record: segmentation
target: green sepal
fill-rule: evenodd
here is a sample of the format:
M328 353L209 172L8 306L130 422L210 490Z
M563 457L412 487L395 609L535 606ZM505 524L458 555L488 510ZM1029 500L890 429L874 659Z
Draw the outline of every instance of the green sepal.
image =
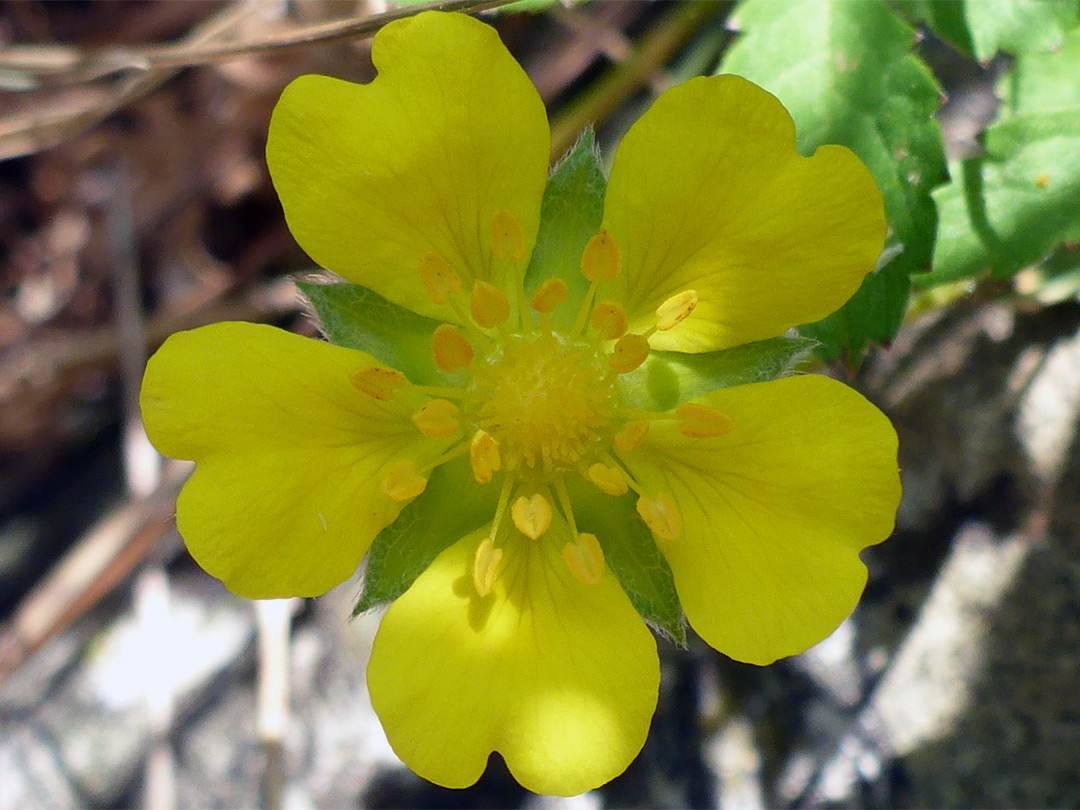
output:
M818 345L816 341L800 337L778 337L719 351L695 354L656 351L651 352L645 363L633 372L619 376L617 383L625 407L654 411L667 411L703 394L722 388L771 380L790 375L804 361L808 359Z
M657 542L636 511L636 494L630 493L619 498L604 494L578 476L568 477L567 486L579 531L591 533L597 537L608 565L637 611L647 623L676 644L686 646L685 619L671 570L657 546Z
M421 385L446 385L461 383L460 375L446 375L435 366L431 352L431 338L439 322L417 314L393 303L367 288L345 282L329 284L297 280L296 285L310 303L325 336L333 344L366 352L381 362L402 372L413 383Z
M606 181L601 165L600 156L592 130L586 130L553 170L543 196L539 231L525 280L526 291L530 296L537 286L548 278L560 278L568 287L567 301L551 314L554 327L565 329L571 325L580 307L589 285L580 271L581 256L588 241L601 227Z
M481 486L475 484L468 458L458 458L440 466L432 471L425 491L405 507L395 521L378 534L369 552L362 593L353 612L354 616L372 608L391 602L401 596L443 550L491 520L497 507L498 487L493 485Z

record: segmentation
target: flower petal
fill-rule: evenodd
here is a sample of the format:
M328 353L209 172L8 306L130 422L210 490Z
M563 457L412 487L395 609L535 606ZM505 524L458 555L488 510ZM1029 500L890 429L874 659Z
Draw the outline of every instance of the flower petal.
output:
M196 470L178 498L178 527L195 561L239 595L255 598L319 595L352 575L375 535L395 518L403 505L381 494L380 481L390 466L404 459L437 454L445 445L422 437L406 417L354 389L349 374L376 363L368 355L295 335L272 327L245 323L220 323L172 335L148 362L141 395L142 412L151 441L164 455L197 461Z
M642 447L622 457L647 491L670 492L681 513L685 529L675 541L660 542L690 624L709 645L738 660L762 665L801 651L826 637L855 608L868 576L857 552L890 536L900 495L896 433L887 418L856 391L823 376L799 376L719 390L694 400L729 415L734 429L717 438L689 439L671 422L655 422Z
M474 554L488 527L471 534L443 552L384 616L374 644L367 674L372 701L395 752L419 775L445 787L463 787L473 784L484 771L491 751L500 751L514 777L527 789L544 794L573 795L592 789L623 772L644 744L658 696L659 665L655 642L609 570L595 587L573 579L559 552L569 532L559 518L544 537L532 542L519 535L505 545L504 567L488 597L478 597L471 575Z
M837 309L855 292L880 255L886 231L882 197L867 169L848 148L823 145L809 160L796 154L794 121L774 96L738 76L697 77L664 93L627 133L616 153L607 190L603 227L612 233L622 253L624 272L613 284L613 295L624 303L635 332L655 325L655 309L669 297L691 288L701 298L693 314L670 331L657 333L651 340L654 348L692 352L710 351L780 335L790 327L819 320Z
M492 27L464 15L430 12L386 25L375 38L371 57L380 74L371 84L359 85L319 75L300 76L285 89L271 119L267 147L267 162L291 232L317 263L419 313L452 320L450 312L434 305L425 293L418 271L421 256L432 251L443 257L466 282L477 277L510 291L506 263L494 264L491 253L492 224L496 211L512 211L522 226L528 256L538 228L540 206L549 162L550 136L543 104L524 71L512 58Z

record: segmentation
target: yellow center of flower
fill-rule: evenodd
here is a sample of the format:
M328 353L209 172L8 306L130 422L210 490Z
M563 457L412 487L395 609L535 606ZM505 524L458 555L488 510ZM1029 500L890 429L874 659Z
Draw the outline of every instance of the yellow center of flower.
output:
M560 472L569 470L599 450L602 436L609 435L615 396L613 377L607 374L602 357L591 344L569 340L554 333L526 336L502 346L475 370L475 396L479 402L478 425L492 436L501 448L502 459L508 471L538 470Z
M515 303L504 291L481 279L466 285L470 275L435 253L425 253L418 262L419 276L431 300L455 315L458 325L442 324L434 331L431 347L434 364L446 374L464 374L467 380L461 388L438 388L410 385L402 373L386 368L362 369L352 376L353 385L370 397L405 410L419 432L443 444L434 446L430 458L402 461L387 471L381 490L388 497L401 502L422 495L432 468L467 453L477 486L498 481L499 498L488 536L477 549L471 578L480 597L491 593L505 560L499 528L509 519L523 542L546 542L558 509L571 538L560 551L572 575L586 585L598 585L606 568L600 538L578 530L565 480L577 475L607 495L620 498L633 490L638 514L660 542L676 542L682 532L681 516L669 493L645 490L620 461L646 441L651 422L671 419L688 438L708 438L730 431L733 423L725 414L692 402L666 413L634 411L621 407L616 385L617 375L633 373L648 359L652 334L670 329L692 314L699 301L695 290L682 290L657 307L655 325L641 334L629 332L627 314L617 301L596 300L599 285L616 280L622 265L618 247L610 233L599 231L584 248L580 270L590 284L571 327L563 333L552 328L552 313L568 299L568 286L559 278L545 280L527 297L524 283L525 241L518 219L505 208L496 213L491 224L491 256L515 283Z

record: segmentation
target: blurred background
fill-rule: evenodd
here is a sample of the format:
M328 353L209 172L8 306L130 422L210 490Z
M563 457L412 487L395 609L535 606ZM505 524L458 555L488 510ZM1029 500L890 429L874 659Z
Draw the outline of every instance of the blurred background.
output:
M1063 807L1080 805L1080 283L1080 60L1072 56L1080 12L1074 0L995 0L959 2L592 2L568 6L541 2L487 16L534 80L550 112L557 157L592 123L608 159L620 137L662 89L697 74L738 68L787 100L792 74L822 91L790 101L804 147L845 138L886 143L891 164L874 164L908 268L879 271L873 282L895 281L881 325L808 328L823 343L818 369L848 379L890 415L899 430L904 493L894 538L864 554L871 580L857 611L822 645L765 669L734 663L693 638L685 650L661 643L663 681L659 708L644 752L623 776L587 796L559 801L522 792L495 756L481 782L466 791L438 790L397 762L369 705L363 673L378 615L348 620L360 586L354 579L319 600L252 604L228 593L188 558L173 524L174 498L189 468L156 455L142 432L136 398L145 359L170 332L228 318L267 322L315 336L290 277L313 269L286 229L262 156L269 114L284 84L306 72L370 81L370 35L388 4L378 0L265 2L26 2L0 4L0 810L35 807L720 807ZM1051 121L1018 148L1044 149L1054 172L1034 176L1019 203L995 193L1017 188L1010 161L985 134L1003 132L1003 85L1025 81L1025 67L1053 79ZM835 117L850 79L865 84L863 129ZM753 71L770 47L792 63L771 84ZM998 230L971 248L959 227L978 228L980 216ZM987 194L972 204L972 171L986 163ZM1049 209L1029 200L1039 188L1054 196ZM962 197L968 217L948 219Z

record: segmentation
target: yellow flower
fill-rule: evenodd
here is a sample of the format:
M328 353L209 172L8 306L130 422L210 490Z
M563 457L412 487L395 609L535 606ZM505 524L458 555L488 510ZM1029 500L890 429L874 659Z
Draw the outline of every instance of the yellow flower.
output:
M793 121L774 97L733 75L694 79L665 93L626 135L615 156L599 223L546 278L525 277L532 256L570 249L540 238L550 139L544 108L535 90L491 28L471 18L431 12L391 24L376 37L372 55L380 77L365 87L321 76L301 76L284 91L271 123L266 155L290 230L317 263L416 314L424 342L419 355L403 343L382 348L412 360L396 370L366 353L251 324L223 323L172 336L149 363L141 400L149 434L161 452L198 463L178 502L178 526L195 560L235 592L254 598L319 595L350 577L375 538L406 508L423 505L440 552L383 617L367 672L372 700L394 750L416 773L444 786L473 784L496 750L522 785L542 793L573 794L595 787L623 771L645 741L657 698L659 664L654 640L629 595L636 573L624 552L634 537L656 538L646 566L672 578L688 622L706 642L735 659L762 664L800 651L827 636L854 607L867 579L858 551L889 536L899 495L895 433L885 417L857 393L823 376L798 376L713 390L693 358L777 335L833 312L855 291L881 251L886 229L880 194L863 165L845 148L826 146L809 159L796 154ZM407 554L421 531L395 523L396 553Z

